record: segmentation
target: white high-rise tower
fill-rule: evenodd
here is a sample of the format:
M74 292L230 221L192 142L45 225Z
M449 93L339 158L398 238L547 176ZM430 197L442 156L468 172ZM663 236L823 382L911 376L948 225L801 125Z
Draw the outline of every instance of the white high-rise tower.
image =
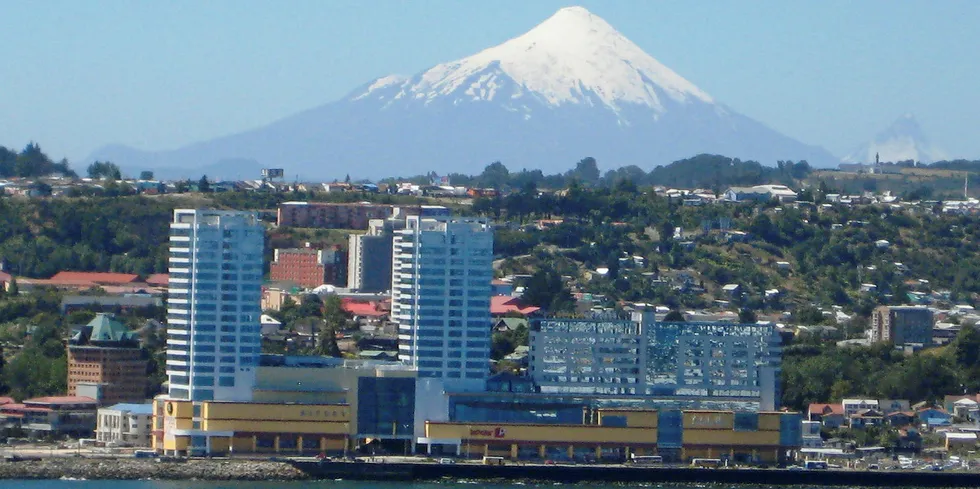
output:
M264 230L254 212L176 209L171 223L167 333L167 371L170 398L197 401L215 400L246 401L251 399L258 357L261 351L260 308L264 240Z
M447 388L463 390L482 390L489 371L490 331L490 303L492 272L493 230L485 219L440 216L430 217L422 216L408 216L405 229L395 231L393 250L392 291L392 318L398 324L399 344L399 359L418 368L419 377L443 379Z

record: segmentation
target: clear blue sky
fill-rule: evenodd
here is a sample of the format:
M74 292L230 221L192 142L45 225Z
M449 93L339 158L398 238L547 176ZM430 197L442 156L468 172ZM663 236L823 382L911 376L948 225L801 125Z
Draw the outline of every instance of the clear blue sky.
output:
M464 0L374 1L291 0L287 1L230 0L112 1L49 0L42 2L4 0L0 44L0 144L19 148L33 139L54 158L80 159L103 144L120 143L147 149L167 149L258 126L296 112L336 100L360 84L389 73L412 74L438 63L462 57L525 32L561 7L579 4L599 15L657 59L731 107L793 137L842 155L870 138L903 113L914 113L933 142L955 157L980 158L980 88L979 0L819 0L583 1L574 3L545 0L501 0L490 2Z

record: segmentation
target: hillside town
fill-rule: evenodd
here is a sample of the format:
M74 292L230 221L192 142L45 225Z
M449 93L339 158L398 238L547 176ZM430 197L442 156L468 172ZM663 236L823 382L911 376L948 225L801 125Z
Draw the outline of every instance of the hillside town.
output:
M0 398L0 416L8 443L43 443L172 456L228 456L232 454L328 455L410 453L433 457L492 458L583 463L714 460L726 465L785 466L813 458L865 468L896 456L969 464L980 434L980 395L964 384L933 385L916 398L876 398L849 379L800 379L801 367L787 365L786 353L823 348L835 355L878 355L897 366L940 355L976 354L980 316L961 283L939 283L912 252L909 234L880 231L885 216L930 220L975 219L978 200L910 200L888 193L845 194L774 184L707 189L654 186L634 192L677 215L675 224L637 218L601 222L567 210L517 214L507 202L561 198L564 206L603 190L494 188L453 186L448 178L433 177L427 186L410 182L287 184L268 178L251 182L72 179L4 180L5 198L12 202L94 199L108 188L127 187L118 198L175 199L232 196L239 202L272 197L275 207L244 211L174 207L167 219L166 268L147 273L63 269L46 276L29 276L13 254L0 259L3 300L52 308L32 317L5 312L2 335L5 370L63 355L63 371L44 366L46 385L7 386L11 396ZM862 261L827 299L800 284L804 257L775 249L780 218L819 222L829 236L863 236ZM591 259L553 245L548 237L592 226L620 234L610 252ZM699 266L683 257L739 256L763 271L744 274ZM384 203L383 195L402 196L398 203ZM807 382L831 382L805 392ZM597 240L582 249L611 245Z

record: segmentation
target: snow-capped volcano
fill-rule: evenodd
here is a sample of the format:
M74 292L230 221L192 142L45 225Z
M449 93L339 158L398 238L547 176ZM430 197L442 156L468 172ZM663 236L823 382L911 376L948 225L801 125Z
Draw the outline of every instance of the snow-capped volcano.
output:
M947 159L946 153L931 144L912 114L905 114L894 122L885 130L880 133L870 142L863 145L841 161L848 163L874 163L877 157L882 162L890 162L913 161L923 163L930 163Z
M772 164L781 159L806 160L815 165L833 165L838 160L822 149L795 141L722 105L692 83L651 57L601 18L580 7L564 8L526 33L468 57L437 65L410 77L392 75L375 79L338 101L303 112L258 129L161 153L146 153L116 146L95 153L90 158L114 161L127 168L160 170L170 165L196 169L219 160L234 160L236 170L246 158L305 177L333 177L349 173L357 178L429 173L479 173L489 162L500 161L511 168L539 169L545 172L565 171L583 157L594 156L605 169L633 164L647 169L701 153L715 153Z
M602 19L581 7L564 8L525 34L463 59L438 65L424 72L410 83L403 83L393 101L406 97L428 101L443 97L452 97L455 101L498 100L518 104L526 98L533 98L552 107L568 104L601 105L618 111L623 103L645 105L660 114L665 110L661 100L665 96L682 103L691 100L713 103L710 96L650 56ZM393 78L385 77L354 98L369 96L377 89L392 85Z

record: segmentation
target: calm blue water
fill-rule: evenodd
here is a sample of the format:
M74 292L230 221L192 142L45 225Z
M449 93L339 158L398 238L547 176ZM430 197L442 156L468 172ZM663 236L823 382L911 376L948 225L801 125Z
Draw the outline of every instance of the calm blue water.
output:
M694 485L668 484L572 484L546 483L526 484L516 483L494 484L474 481L468 482L430 482L421 483L401 482L364 482L342 481L292 482L217 482L163 481L78 481L56 480L26 481L0 481L0 489L261 489L272 488L295 489L546 489L564 488L579 489L640 489L701 489L705 488L722 489L762 489L767 486L753 486L749 485L731 486L702 484ZM808 489L804 486L795 486L796 489Z

